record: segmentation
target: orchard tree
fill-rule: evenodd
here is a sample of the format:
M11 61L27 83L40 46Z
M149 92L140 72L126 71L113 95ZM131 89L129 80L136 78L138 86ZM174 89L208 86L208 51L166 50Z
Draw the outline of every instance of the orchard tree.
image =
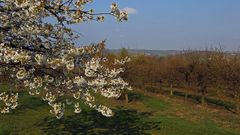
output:
M226 72L222 70L225 69L226 60L226 56L228 55L227 53L223 52L221 48L217 48L213 50L215 51L211 53L210 60L210 69L212 76L212 85L215 89L216 87L216 92L217 96L221 97L222 95L220 94L224 92L223 88L226 86L224 82L225 82L224 77L224 73Z
M181 61L179 61L179 58L175 56L168 56L167 58L166 56L164 63L163 62L164 70L163 77L168 84L169 84L170 88L170 94L172 97L174 90L173 90L174 88L174 84L175 84L179 83L180 79L180 74L177 70L179 66Z
M14 93L20 89L25 90L31 95L37 95L47 102L53 108L49 111L59 119L63 116L65 104L62 99L71 98L75 108L74 113L81 113L81 108L78 102L81 100L90 107L102 113L103 115L108 117L114 115L111 109L96 102L93 93L99 93L103 96L109 98L118 98L124 89L129 89L129 85L118 75L125 70L117 65L126 63L126 59L121 59L112 64L112 68L104 66L107 59L102 57L101 53L104 47L104 42L89 46L79 47L73 42L80 37L73 30L68 27L72 24L82 23L88 21L104 21L104 15L110 15L115 17L119 21L126 21L128 17L127 13L119 9L117 4L113 3L109 12L105 13L95 13L93 9L86 9L86 5L94 0L0 0L0 69L1 77L6 77L0 81L13 87L0 93L0 101L3 101L4 105L0 107L0 113L8 113L18 105L18 93Z
M226 55L222 61L224 61L223 64L222 69L221 67L222 79L225 81L223 81L228 88L229 91L231 92L235 102L236 106L236 113L240 114L240 60L240 56L239 51L238 53L231 55Z
M208 87L215 83L216 81L216 77L213 71L213 65L212 56L214 52L206 50L207 51L203 51L195 52L194 56L195 55L196 55L194 58L196 61L195 67L192 74L193 76L193 81L194 81L196 86L198 87L198 91L201 95L201 104L204 105L205 103L205 101L206 95L208 91Z
M190 51L188 52L187 52L179 56L181 58L181 62L178 68L177 67L177 71L181 74L182 74L181 76L185 90L186 90L185 93L185 100L187 100L191 85L192 81L192 78L191 77L197 62L195 58L194 59L194 54Z
M148 64L148 60L146 56L142 54L139 54L131 57L131 61L128 66L128 70L129 74L127 74L127 77L130 83L136 87L141 88L142 88L146 85L147 81L146 75L147 77Z

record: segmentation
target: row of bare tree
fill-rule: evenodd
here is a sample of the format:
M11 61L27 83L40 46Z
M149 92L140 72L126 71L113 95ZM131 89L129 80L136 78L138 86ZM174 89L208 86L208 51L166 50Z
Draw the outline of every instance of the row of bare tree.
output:
M126 71L123 76L132 86L144 89L147 86L158 86L160 91L162 86L167 86L170 90L170 94L173 95L173 88L180 88L184 90L185 95L185 99L187 99L189 93L195 93L201 95L201 103L204 104L205 103L205 99L209 92L213 92L214 90L216 96L223 98L227 98L233 100L236 105L236 112L240 112L240 53L227 53L223 51L219 50L192 51L184 51L183 53L162 57L145 55L141 54L137 55L129 55L126 49L122 49L119 54L108 54L109 59L110 58L130 56L132 61L125 65Z

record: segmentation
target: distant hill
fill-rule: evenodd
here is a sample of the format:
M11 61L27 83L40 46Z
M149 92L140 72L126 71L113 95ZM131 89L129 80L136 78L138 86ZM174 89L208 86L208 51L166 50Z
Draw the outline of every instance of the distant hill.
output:
M183 52L184 51L176 50L151 50L135 49L128 49L128 51L129 53L134 55L139 54L151 55L156 56L164 56L178 54ZM106 49L107 53L118 53L122 50L120 49L107 49L107 51Z
M207 51L203 50L152 50L136 49L127 49L130 54L133 55L142 54L146 55L159 56L165 56L179 54L189 52L199 52L199 51L203 53ZM116 54L120 52L122 50L120 49L108 49L107 48L106 53L114 53ZM238 52L228 51L224 51L224 53L230 55L234 55L240 52L236 51Z

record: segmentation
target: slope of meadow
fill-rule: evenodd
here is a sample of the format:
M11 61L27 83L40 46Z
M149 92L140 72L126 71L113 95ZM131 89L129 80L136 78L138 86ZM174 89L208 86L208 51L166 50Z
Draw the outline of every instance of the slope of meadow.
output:
M88 134L91 135L95 134L104 135L140 135L144 134L163 135L240 135L240 116L237 115L220 108L208 106L203 107L194 103L188 102L187 103L182 100L175 97L168 97L166 96L148 93L142 93L134 91L129 96L131 102L126 105L122 100L112 100L112 102L106 102L106 99L98 97L98 100L103 103L110 106L114 106L115 116L107 119L97 112L89 109L83 105L84 111L79 114L73 114L72 112L71 106L67 107L65 116L59 120L50 114L48 105L36 97L31 97L24 93L20 93L20 105L17 110L10 114L0 115L0 135L15 134L25 135L29 134L33 135L52 134L75 134L84 135Z

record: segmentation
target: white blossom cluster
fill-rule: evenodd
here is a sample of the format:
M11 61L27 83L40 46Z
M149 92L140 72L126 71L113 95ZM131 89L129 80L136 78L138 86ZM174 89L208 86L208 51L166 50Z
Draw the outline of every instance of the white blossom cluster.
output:
M0 45L0 61L4 61L6 63L11 63L9 62L18 63L18 62L23 63L29 61L30 57L27 52L26 52L22 50L17 50L10 47L6 46L2 43Z
M126 63L131 61L132 60L128 57L123 58L125 59L118 60L120 59L115 59L114 64L116 65L121 64L119 65L124 65Z
M82 111L80 107L79 103L75 103L74 106L75 109L74 110L75 113L80 113Z
M4 3L7 8L8 5L8 8L25 9L24 12L20 12L19 11L20 15L25 15L33 17L35 17L36 12L40 11L41 15L47 16L54 15L58 21L63 21L67 23L68 24L81 23L90 20L96 20L100 22L104 21L105 19L104 15L111 15L115 16L118 21L124 21L128 20L128 14L124 11L120 10L117 4L113 3L110 8L111 8L111 12L107 13L95 13L94 9L87 9L85 8L88 3L92 3L94 1L92 0L71 0L73 1L65 0L46 0L42 1L38 0L5 0ZM30 27L28 28L34 30L34 27ZM7 15L3 18L7 19Z
M90 107L97 110L106 116L112 116L112 111L108 108L102 105L98 106L92 93L98 93L107 98L116 98L120 96L123 90L130 89L129 84L120 77L120 73L124 72L124 69L119 68L118 64L124 64L130 60L128 57L122 60L117 60L113 63L114 69L106 66L107 59L102 57L101 53L104 47L104 42L94 45L83 47L76 47L75 41L79 36L70 29L67 25L84 22L90 20L104 21L104 15L114 15L118 21L124 21L128 19L126 12L120 10L117 4L113 3L109 13L94 13L94 9L86 9L86 5L93 0L8 0L0 1L0 75L1 79L0 83L5 83L18 86L22 89L27 91L30 95L39 96L53 108L49 111L58 118L63 117L65 104L69 105L74 102L74 113L81 113L81 108L79 102L81 100ZM11 109L15 109L18 104L17 102L18 94L12 94L0 93L0 99L6 105L2 108L0 107L2 113L9 113ZM66 99L66 104L61 99L72 97L73 100ZM54 21L48 22L48 18L54 18Z
M85 55L89 55L89 53L95 53L98 51L97 46L87 47L82 48L82 47L66 49L64 52L59 54L62 57L49 57L39 54L33 53L30 51L22 50L11 48L6 45L2 43L0 47L0 63L7 66L9 68L2 68L2 72L6 73L10 72L11 79L17 81L19 85L26 87L30 95L37 95L42 96L43 100L48 102L48 103L52 108L51 113L56 115L57 118L61 118L63 116L65 104L58 101L58 97L62 97L65 95L71 95L78 102L74 104L75 109L74 112L76 113L80 113L81 109L79 105L78 100L84 100L86 104L102 113L103 115L108 116L112 114L111 110L101 105L95 105L95 99L90 93L92 92L99 93L103 96L109 98L115 97L116 98L120 97L123 90L130 89L129 84L122 79L119 74L124 71L122 68L115 68L111 69L107 67L105 67L103 63L107 61L98 57L86 58L82 57ZM7 106L9 103L8 98L2 98L5 103L8 108L4 107L2 113L9 113L9 108L13 109L18 104L11 103L11 106ZM9 100L14 101L11 97ZM79 60L80 64L76 61ZM89 52L90 49L93 52ZM123 62L125 60L119 60Z
M65 104L63 103L55 103L51 104L51 105L53 109L49 111L51 112L50 113L54 114L57 118L58 119L60 119L64 114Z
M111 117L113 114L112 110L105 106L101 105L99 105L97 109L98 111L102 113L102 115L103 115L107 117Z
M9 94L8 94L5 92L1 93L0 94L0 101L3 101L4 102L4 106L2 109L0 106L0 112L3 113L9 113L11 109L15 109L18 105L18 101L17 103L18 97L18 93L14 94L13 93Z
M121 11L116 3L113 3L111 6L111 13L113 13L116 17L118 21L121 21L126 20L124 21L128 20L128 15L126 11Z

